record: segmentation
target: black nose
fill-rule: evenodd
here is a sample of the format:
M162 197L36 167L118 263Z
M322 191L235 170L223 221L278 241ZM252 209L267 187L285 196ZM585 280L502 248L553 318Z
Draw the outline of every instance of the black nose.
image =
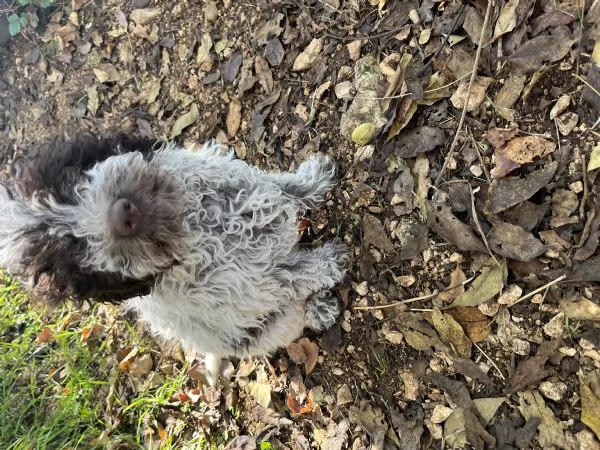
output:
M140 222L141 218L141 214L137 207L129 200L125 198L120 198L115 201L110 208L109 217L115 233L120 236L129 236L134 233Z

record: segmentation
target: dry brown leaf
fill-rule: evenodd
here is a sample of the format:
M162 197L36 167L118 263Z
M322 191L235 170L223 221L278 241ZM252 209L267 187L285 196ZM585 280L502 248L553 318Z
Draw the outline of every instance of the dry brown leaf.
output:
M540 136L518 136L508 141L505 147L496 152L501 154L505 157L519 164L525 164L531 162L537 158L543 157L551 153L555 150L556 146L553 142L546 139Z
M142 8L133 10L130 15L130 19L139 25L145 25L157 19L162 15L162 11L158 6L153 8Z
M371 244L380 250L387 253L394 253L395 248L392 242L389 238L380 220L374 216L368 213L365 213L362 220L362 225L364 241Z
M435 204L429 200L425 200L425 204L427 213L427 225L430 229L448 242L453 244L464 251L471 251L483 253L487 251L482 242L470 226L462 222L452 213L452 209L445 205Z
M580 385L581 409L582 407L581 417L581 421L591 429L599 440L600 438L600 372L597 370L587 375L588 376L584 379L581 375L579 379Z
M496 214L532 197L538 191L547 185L553 177L558 167L558 162L554 161L544 165L544 167L529 174L523 178L506 178L493 181L488 192L488 198L486 206L486 213Z
M494 225L487 236L488 244L491 250L507 258L526 262L530 261L546 252L547 246L545 245L531 233L516 225L505 222L499 222Z
M442 301L447 302L453 300L464 292L464 283L467 279L466 276L460 267L458 266L451 272L450 277L450 283L448 287L438 295L438 299Z
M458 322L449 314L442 313L436 306L433 310L432 319L433 324L443 342L452 347L461 358L470 358L472 347L472 343L466 336L464 331Z
M557 339L553 341L546 341L541 344L536 355L523 360L519 363L511 380L509 387L505 389L506 394L515 393L524 390L529 386L537 383L547 377L549 374L544 368L547 361L554 352L556 352L562 343L562 339Z
M306 375L310 374L316 365L318 357L319 351L319 346L315 343L311 341L307 338L301 338L298 342L301 346L306 356L306 360L304 364L305 368Z
M120 80L120 74L116 67L111 64L101 64L93 69L94 73L97 78L101 83L114 82Z
M292 67L292 71L296 72L305 70L309 69L320 54L324 44L324 40L321 38L314 38L309 44L298 56L294 62Z
M453 307L464 306L477 306L487 301L500 292L504 286L506 282L508 270L504 259L500 258L497 263L493 258L489 258L483 267L480 274L473 282L464 294L455 299L452 305Z
M460 325L473 343L477 343L486 339L490 333L490 321L477 307L456 307L446 310L446 313L450 314Z
M255 58L254 68L259 82L266 94L270 94L273 90L274 86L274 82L272 73L270 68L266 60L262 56L258 55Z
M482 76L476 78L471 88L470 94L469 91L469 81L462 81L454 93L451 97L451 102L454 107L458 109L462 109L466 106L466 111L469 112L475 111L481 104L485 98L487 89L495 79ZM467 99L467 94L469 93L469 98Z
M228 136L232 138L236 135L239 129L241 122L241 117L242 105L240 101L236 98L231 101L229 105L228 112L226 119L226 125Z
M585 320L600 321L600 305L586 298L581 298L578 300L569 300L565 299L560 301L560 305L566 316L572 319Z
M522 416L527 420L539 417L541 421L538 427L538 442L541 448L555 448L557 447L565 449L570 447L566 440L561 421L558 420L551 409L547 407L541 395L537 392L519 392L519 399L520 401L519 410Z

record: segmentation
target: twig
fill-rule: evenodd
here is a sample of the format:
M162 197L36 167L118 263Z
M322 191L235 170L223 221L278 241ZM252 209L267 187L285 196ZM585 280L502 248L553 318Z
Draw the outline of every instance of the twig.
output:
M473 342L473 344L489 362L497 371L499 375L502 380L506 380L503 374L497 365L477 344Z
M452 33L456 30L458 23L459 18L461 17L464 11L465 7L465 3L461 3L460 7L451 26L449 31L446 36L444 40L436 52L421 68L417 73L418 77L422 76L426 70L430 67L437 58L443 49L447 44Z
M564 274L552 281L527 294L523 296L517 300L513 303L510 305L512 306L531 297L532 297L536 294L544 290L546 290L550 287L560 282L566 278L566 274L565 276Z
M390 308L398 306L432 298L438 295L440 293L436 291L434 293L427 295L408 299L399 301L384 305L370 306L358 306L352 308L358 310L377 310Z
M466 115L466 112L473 84L477 75L480 56L491 12L492 6L496 2L493 0L488 1L488 2L483 24L480 35L479 43L477 49L474 63L469 84L465 102L460 119L457 130L443 165L433 185L438 186L445 172L449 162L453 155L454 150L457 144L459 136L463 126Z

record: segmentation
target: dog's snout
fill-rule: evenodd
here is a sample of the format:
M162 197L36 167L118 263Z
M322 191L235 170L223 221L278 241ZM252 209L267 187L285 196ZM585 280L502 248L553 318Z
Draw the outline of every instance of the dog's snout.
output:
M115 233L120 236L129 236L133 234L140 223L141 217L141 213L134 203L125 198L120 198L112 204L110 212L110 219Z

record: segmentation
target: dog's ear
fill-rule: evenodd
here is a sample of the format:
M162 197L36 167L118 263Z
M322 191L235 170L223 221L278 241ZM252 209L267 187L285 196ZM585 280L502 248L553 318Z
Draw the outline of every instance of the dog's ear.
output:
M50 194L60 202L69 204L73 202L73 187L80 182L85 172L96 164L114 155L136 151L140 152L149 160L158 142L148 139L134 139L123 135L102 139L98 139L91 134L80 134L68 142L61 139L57 139L41 144L26 155L14 161L12 167L13 183L15 190L25 197L31 198L35 194L42 199Z
M20 275L28 280L29 287L37 297L41 297L53 303L61 301L71 297L77 300L94 300L115 303L134 297L148 294L154 283L154 279L150 277L142 280L128 278L116 273L92 271L78 264L78 258L83 250L81 240L68 236L60 237L46 235L37 239L31 235L26 239L33 244L28 248L24 249L21 264L23 271Z

